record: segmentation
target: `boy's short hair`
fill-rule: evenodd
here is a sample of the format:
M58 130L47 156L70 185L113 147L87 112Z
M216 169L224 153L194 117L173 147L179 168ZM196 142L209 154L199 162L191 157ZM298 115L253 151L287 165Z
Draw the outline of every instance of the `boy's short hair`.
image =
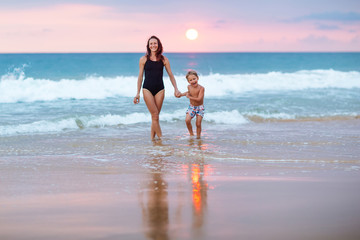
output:
M187 79L189 75L194 75L198 78L199 78L197 72L193 70L192 70L188 71L188 73L186 75L186 79Z

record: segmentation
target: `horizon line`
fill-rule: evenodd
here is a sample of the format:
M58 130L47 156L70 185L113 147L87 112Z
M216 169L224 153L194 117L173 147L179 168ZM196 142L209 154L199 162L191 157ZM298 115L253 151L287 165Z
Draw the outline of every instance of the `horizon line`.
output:
M166 55L167 53L174 54L185 53L183 54L206 53L360 53L360 49L359 51L215 51L211 52L205 51L197 51L189 52L185 51L183 52L171 51L162 53ZM144 54L147 52L143 51L132 51L134 52L127 51L121 52L122 51L107 52L109 51L100 52L102 51L97 52L93 52L89 51L89 52L84 51L74 52L59 52L53 51L55 52L0 52L0 54L131 54L140 53Z

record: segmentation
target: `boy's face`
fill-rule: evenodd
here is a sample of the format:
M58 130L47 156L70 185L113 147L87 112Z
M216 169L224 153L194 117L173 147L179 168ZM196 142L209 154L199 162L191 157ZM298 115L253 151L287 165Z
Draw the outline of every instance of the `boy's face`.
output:
M187 78L189 84L195 87L197 86L198 82L198 78L194 75L189 75Z

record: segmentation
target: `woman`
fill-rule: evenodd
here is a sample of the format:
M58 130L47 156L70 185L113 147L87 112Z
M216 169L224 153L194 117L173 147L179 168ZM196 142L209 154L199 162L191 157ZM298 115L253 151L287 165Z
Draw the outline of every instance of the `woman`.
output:
M152 118L151 131L151 139L154 140L155 136L162 137L161 129L159 123L159 116L162 106L165 95L165 92L163 80L163 71L164 65L175 91L174 95L179 98L181 94L177 87L176 81L173 74L171 70L169 61L166 57L162 55L163 49L160 39L155 36L151 36L147 43L147 51L146 55L140 58L139 65L139 71L137 87L137 93L134 99L134 104L138 104L140 100L140 95L141 85L143 88L143 94L144 100ZM143 86L142 86L144 71L145 73L145 78Z

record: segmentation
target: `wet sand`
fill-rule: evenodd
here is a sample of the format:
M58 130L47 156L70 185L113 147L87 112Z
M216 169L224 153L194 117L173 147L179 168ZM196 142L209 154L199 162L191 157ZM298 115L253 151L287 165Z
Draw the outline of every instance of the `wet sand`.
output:
M306 122L298 132L299 125L288 123L273 125L270 130L266 124L242 129L241 135L231 135L230 131L220 139L220 133L214 138L210 134L217 134L215 129L208 129L200 141L181 136L155 143L129 139L125 141L111 135L91 137L85 134L70 142L61 138L42 136L31 138L4 139L7 151L0 158L0 239L156 239L333 239L360 239L360 168L358 151L359 141L358 122L343 124L341 129L336 123L322 124L308 136L315 125ZM333 124L337 126L338 133L326 134ZM138 148L136 144L143 144L143 148ZM217 131L226 131L225 127ZM269 130L260 132L260 128ZM165 125L164 132L168 130Z
M360 235L360 193L359 188L360 180L358 171L328 170L320 170L309 164L307 171L298 172L296 164L277 165L276 169L270 164L264 164L260 167L255 163L239 164L235 162L226 163L213 161L206 164L203 160L179 163L177 174L169 174L163 169L178 163L169 163L161 157L148 160L148 168L134 164L124 164L120 162L95 166L82 163L74 164L74 159L61 159L67 161L60 166L50 166L54 158L43 159L41 166L27 165L12 169L1 169L1 180L0 239L171 239L358 239Z

